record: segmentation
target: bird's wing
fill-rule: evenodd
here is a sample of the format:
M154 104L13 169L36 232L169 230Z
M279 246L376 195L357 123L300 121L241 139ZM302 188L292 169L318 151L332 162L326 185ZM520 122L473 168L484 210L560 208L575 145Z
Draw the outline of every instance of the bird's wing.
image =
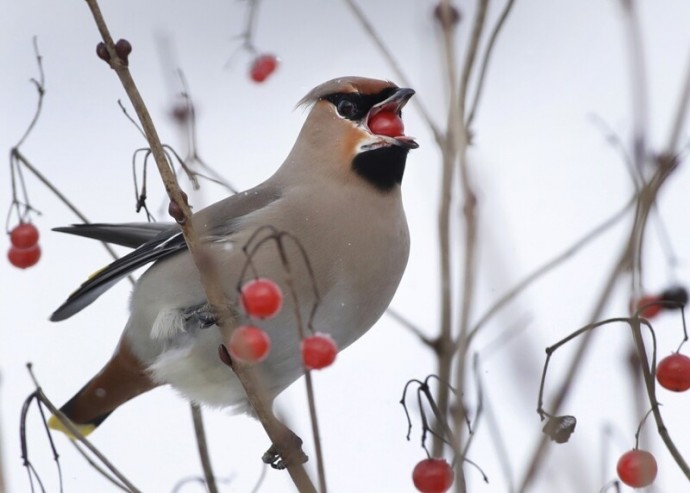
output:
M182 234L179 230L170 230L162 233L154 239L144 244L129 254L113 262L104 268L96 272L75 291L69 297L50 317L50 321L60 321L70 317L90 304L103 293L125 276L134 270L146 264L166 257L182 250L186 249L186 243Z
M131 272L147 264L187 250L187 244L180 230L175 227L170 227L122 258L118 259L94 274L77 289L50 317L50 321L60 321L68 318L85 308L116 283ZM280 190L265 184L251 190L231 196L200 211L194 215L193 222L202 239L213 241L214 238L231 236L237 230L240 220L249 214L269 205L280 197Z
M53 231L61 232L94 239L127 247L136 248L152 240L164 231L174 229L172 223L157 223L135 223L113 224L96 223L92 224L74 224L69 226L53 228Z

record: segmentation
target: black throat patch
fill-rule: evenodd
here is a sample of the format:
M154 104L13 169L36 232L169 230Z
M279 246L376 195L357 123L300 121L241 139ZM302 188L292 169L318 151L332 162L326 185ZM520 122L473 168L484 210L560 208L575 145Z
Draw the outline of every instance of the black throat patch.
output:
M355 172L381 191L388 191L397 185L401 184L405 168L406 160L409 149L399 146L389 146L363 152L355 156L352 164Z

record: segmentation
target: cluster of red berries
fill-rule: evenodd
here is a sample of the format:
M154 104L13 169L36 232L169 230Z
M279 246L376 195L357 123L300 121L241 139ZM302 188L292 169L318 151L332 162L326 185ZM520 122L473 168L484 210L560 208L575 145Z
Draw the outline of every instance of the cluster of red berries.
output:
M10 235L11 246L8 252L8 258L11 264L18 268L25 269L34 265L39 261L41 254L41 250L38 244L39 234L38 230L32 223L21 223L11 230Z
M244 309L249 316L260 319L267 319L276 316L282 307L283 295L279 286L270 279L258 278L245 283L241 290L241 302ZM257 363L263 361L269 354L271 342L267 333L262 329L253 325L242 325L233 331L228 345L228 349L232 357L246 363ZM337 347L334 340L328 334L317 333L302 340L301 349L304 366L308 369L321 369L333 363L337 354Z
M454 473L452 468L445 459L439 458L430 458L421 461L416 465L413 471L413 482L418 491L422 493L445 493L451 486L454 479Z

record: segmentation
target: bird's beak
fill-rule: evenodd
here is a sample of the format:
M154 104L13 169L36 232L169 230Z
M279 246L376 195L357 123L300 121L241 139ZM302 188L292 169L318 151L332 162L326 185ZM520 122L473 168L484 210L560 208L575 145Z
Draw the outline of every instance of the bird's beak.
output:
M397 88L391 96L385 100L373 106L370 110L365 120L367 123L376 114L383 111L389 112L401 117L401 110L415 93L414 89L406 88ZM389 138L394 142L394 144L410 149L414 149L419 147L418 143L411 137L404 135Z

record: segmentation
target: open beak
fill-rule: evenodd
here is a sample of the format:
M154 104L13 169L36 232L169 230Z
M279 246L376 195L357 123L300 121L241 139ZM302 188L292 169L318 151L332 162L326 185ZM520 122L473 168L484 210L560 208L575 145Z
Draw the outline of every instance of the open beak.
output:
M401 110L415 93L414 89L406 88L397 88L393 94L388 98L372 107L366 117L367 122L375 115L383 111L392 113L401 119ZM390 137L394 144L410 149L414 149L419 147L418 143L411 137L404 135Z

